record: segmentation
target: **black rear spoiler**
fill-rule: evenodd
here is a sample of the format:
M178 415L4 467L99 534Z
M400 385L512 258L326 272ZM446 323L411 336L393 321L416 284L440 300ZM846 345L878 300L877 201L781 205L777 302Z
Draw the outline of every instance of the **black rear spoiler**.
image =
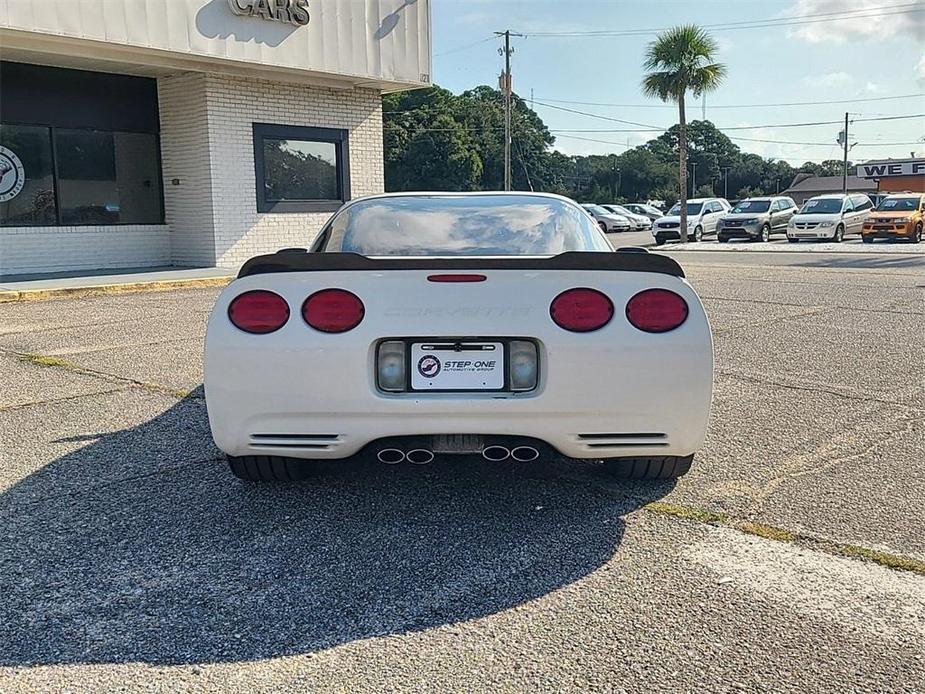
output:
M417 270L440 270L444 271L467 270L599 270L659 273L684 278L684 272L678 263L671 257L628 248L615 252L568 252L553 256L533 257L516 256L492 257L466 256L440 257L369 257L354 253L309 253L302 249L285 249L273 254L257 256L248 260L239 271L238 278L261 274L287 272Z

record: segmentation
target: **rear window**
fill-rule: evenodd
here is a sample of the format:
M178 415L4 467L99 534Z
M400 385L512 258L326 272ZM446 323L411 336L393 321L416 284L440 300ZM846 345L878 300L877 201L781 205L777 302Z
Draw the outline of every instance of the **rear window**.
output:
M352 252L367 256L498 255L553 255L569 251L612 251L611 247L594 222L576 206L563 200L527 195L498 196L477 195L473 196L401 196L370 199L352 204L334 216L325 230L320 250L324 252Z

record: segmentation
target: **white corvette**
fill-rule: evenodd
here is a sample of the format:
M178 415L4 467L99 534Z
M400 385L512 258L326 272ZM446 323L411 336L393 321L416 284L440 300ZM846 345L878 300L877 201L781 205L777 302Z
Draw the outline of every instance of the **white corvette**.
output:
M638 249L615 251L581 207L560 196L528 193L386 194L351 201L332 217L309 249L290 249L250 259L218 299L209 322L205 348L205 389L212 434L236 476L249 480L292 480L308 474L315 460L371 455L383 462L425 464L442 455L478 455L490 461L528 461L551 455L604 461L617 475L632 478L675 478L686 473L705 436L712 393L712 337L703 306L675 260Z

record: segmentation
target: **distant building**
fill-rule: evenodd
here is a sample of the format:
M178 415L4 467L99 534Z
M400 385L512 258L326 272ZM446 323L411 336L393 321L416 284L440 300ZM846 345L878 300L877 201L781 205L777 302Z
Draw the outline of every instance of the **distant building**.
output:
M795 177L788 188L780 194L790 196L798 205L802 205L808 199L819 195L843 192L843 176L816 176L806 173L799 173ZM874 193L878 190L876 182L854 175L849 175L847 181L847 193Z
M384 191L381 94L431 85L430 0L65 0L0 0L0 275L162 266L238 266L251 256L285 247L306 247L333 212L349 199Z
M912 192L925 193L925 158L919 157L906 159L893 159L870 161L858 165L858 173L861 177L876 182L878 192L901 192L908 191Z

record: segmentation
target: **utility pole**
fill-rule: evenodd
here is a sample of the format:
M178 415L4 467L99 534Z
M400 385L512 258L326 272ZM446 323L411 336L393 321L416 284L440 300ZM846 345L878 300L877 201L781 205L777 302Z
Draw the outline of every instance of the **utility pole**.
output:
M724 198L728 200L728 173L731 167L729 166L725 166L721 168L723 172L724 190Z
M697 162L691 162L692 170L691 197L695 197L696 193L696 172Z
M501 79L501 87L504 99L505 134L504 151L504 190L509 192L512 188L511 145L512 141L511 132L512 116L511 112L512 106L512 90L511 57L513 53L510 40L512 36L521 36L523 35L506 29L504 32L495 32L496 35L504 37L504 47L499 51L505 56L505 70Z
M845 123L844 130L842 134L843 140L843 194L847 194L848 160L849 142L848 138L849 118L849 113L845 112Z

